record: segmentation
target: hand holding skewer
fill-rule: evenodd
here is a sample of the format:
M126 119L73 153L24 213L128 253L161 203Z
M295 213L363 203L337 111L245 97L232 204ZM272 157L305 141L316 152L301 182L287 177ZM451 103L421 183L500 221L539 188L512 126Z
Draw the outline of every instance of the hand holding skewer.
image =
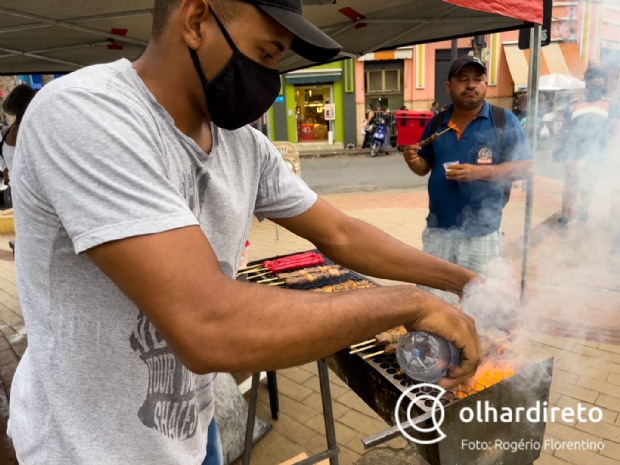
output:
M416 168L416 164L420 161L419 150L423 147L437 140L439 136L450 130L449 128L441 132L432 135L428 138L421 141L417 144L412 145L404 147L403 155L405 160L414 172L417 172L417 169L422 169L421 166Z

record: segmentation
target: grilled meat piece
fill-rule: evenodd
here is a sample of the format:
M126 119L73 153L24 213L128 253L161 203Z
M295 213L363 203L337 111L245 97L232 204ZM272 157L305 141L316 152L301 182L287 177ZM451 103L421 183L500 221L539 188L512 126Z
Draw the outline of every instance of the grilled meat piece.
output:
M332 270L339 270L341 267L338 265L331 266L320 266L302 269L297 271L286 273L278 273L277 275L279 279L285 280L285 279L297 277L309 274L320 272L320 273L325 272L329 272Z
M343 269L333 269L331 270L322 272L310 273L299 276L284 279L284 283L287 285L310 283L322 279L326 279L326 278L343 276L349 273L349 270Z
M403 336L407 334L407 329L402 325L395 328L388 330L377 335L375 337L377 345L387 345L397 343Z
M366 280L356 281L349 280L344 283L333 285L325 286L321 288L313 289L312 292L327 292L327 293L348 291L357 289L372 288L376 287L375 285Z

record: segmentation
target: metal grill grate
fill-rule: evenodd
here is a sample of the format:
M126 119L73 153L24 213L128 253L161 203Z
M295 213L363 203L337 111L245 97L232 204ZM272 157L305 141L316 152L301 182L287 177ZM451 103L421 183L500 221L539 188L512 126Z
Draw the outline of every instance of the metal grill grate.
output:
M330 277L318 280L314 282L308 283L289 285L283 285L278 287L299 290L311 290L321 288L325 286L340 284L351 280L355 281L366 280L377 286L379 285L367 277L349 270L348 273L342 276L334 277ZM249 263L248 266L258 265L266 260L274 260L286 257L294 254L278 256ZM268 273L253 281L262 280L268 280L277 278L276 274ZM247 279L252 280L252 277L265 272L258 271L253 273L249 273ZM324 256L325 261L325 265L335 265L335 263ZM318 250L311 250L311 252L320 253Z

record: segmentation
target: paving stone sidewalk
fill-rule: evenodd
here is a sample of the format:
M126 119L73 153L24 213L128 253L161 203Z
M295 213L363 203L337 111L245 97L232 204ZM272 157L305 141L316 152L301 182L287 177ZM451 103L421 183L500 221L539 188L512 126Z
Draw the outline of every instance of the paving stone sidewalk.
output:
M571 328L588 323L595 328L615 326L618 315L618 275L613 274L603 256L615 230L606 220L605 205L597 205L588 224L572 223L568 231L560 231L543 223L559 209L562 183L537 177L533 221L535 226L548 228L531 251L529 276L531 289L528 316L531 321L542 318L572 324ZM536 465L620 465L620 345L585 339L585 334L554 334L552 324L543 327L552 329L541 333L542 325L528 329L511 349L533 358L555 357L551 404L559 406L573 406L579 402L604 408L604 421L598 424L556 423L547 425L548 438L566 441L586 439L605 442L602 452L545 450ZM278 372L281 414L272 431L255 446L252 457L253 465L278 464L303 452L311 454L325 448L322 413L315 363ZM333 205L351 215L369 222L408 244L419 247L427 213L427 198L424 190L414 189L408 191L358 195L350 194L325 197ZM361 439L386 427L385 423L334 375L330 372L338 441L341 447L340 463L347 465L360 460L363 453ZM0 258L0 352L3 335L16 357L21 356L26 346L26 334L17 296L13 263ZM280 229L280 240L276 240L276 229L274 223L254 221L249 238L252 243L250 258L255 259L310 249L312 245L284 230ZM517 186L504 213L505 245L522 242L525 194ZM270 422L267 391L262 385L259 394L259 414ZM517 286L521 259L515 259L512 265ZM398 450L408 446L399 438L389 445ZM8 238L0 236L0 252L8 248ZM587 242L588 246L576 246L585 241L583 233L596 238ZM574 309L558 317L558 309L569 308ZM580 311L583 302L588 302L588 310ZM0 419L3 404L0 398Z

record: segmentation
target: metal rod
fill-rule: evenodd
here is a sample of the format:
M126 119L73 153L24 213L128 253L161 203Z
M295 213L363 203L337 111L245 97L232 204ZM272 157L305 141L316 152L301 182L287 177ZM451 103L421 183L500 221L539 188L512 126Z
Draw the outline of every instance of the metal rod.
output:
M121 42L134 43L134 44L146 46L148 42L103 31L88 27L82 26L65 21L60 20L56 20L46 17L6 8L0 6L0 12L8 15L25 18L56 26L62 27L105 37L116 40Z
M336 453L329 457L330 465L338 465L338 458L339 448L337 444L336 437L331 395L328 369L325 361L321 359L317 361L322 403L326 434L327 444L328 450Z
M537 129L536 125L538 112L539 82L541 46L541 25L535 23L530 39L530 56L527 97L528 101L526 117L526 135L530 145L534 161L536 160L537 134ZM527 185L526 192L526 203L524 227L524 240L521 279L520 303L523 306L526 302L527 273L533 208L534 180L533 176L526 180Z
M450 56L451 62L452 62L457 59L458 55L458 39L453 39L451 42L451 58Z
M249 465L252 450L255 419L258 399L258 391L260 380L260 371L252 374L252 385L250 395L250 401L248 407L248 417L246 425L243 459L243 465Z
M366 450L384 443L402 435L397 425L392 427L362 439L362 441L365 450ZM405 431L413 429L412 423L416 425L432 418L433 412L432 410L411 420L411 422L405 422L402 425Z
M61 64L69 65L73 67L80 68L84 66L84 65L63 60L56 59L32 53L15 50L2 47L0 47L0 50L10 53L12 55L19 55L42 60L47 61L53 62Z
M394 36L387 40L382 42L363 52L359 55L363 55L374 52L374 51L395 43L402 38L428 25L437 20L441 20L461 7L455 6L450 8L449 8L440 14L428 19L427 21L417 25L401 33Z
M74 18L64 20L70 23L75 24L87 22L98 21L108 19L115 19L121 17L127 17L145 14L151 14L154 9L143 9L141 10L135 10L123 12L112 13ZM50 27L53 25L46 23L32 23L29 24L0 28L0 34L5 33Z
M54 52L63 51L81 49L88 48L97 47L110 45L112 43L106 40L107 41L95 42L91 42L91 43L59 47L54 47L45 49L31 50L26 53L37 54ZM10 53L5 55L0 55L0 58L6 58L14 56L18 56L20 54Z
M269 397L271 414L273 420L278 420L279 416L279 400L277 380L276 371L267 372L267 378Z

